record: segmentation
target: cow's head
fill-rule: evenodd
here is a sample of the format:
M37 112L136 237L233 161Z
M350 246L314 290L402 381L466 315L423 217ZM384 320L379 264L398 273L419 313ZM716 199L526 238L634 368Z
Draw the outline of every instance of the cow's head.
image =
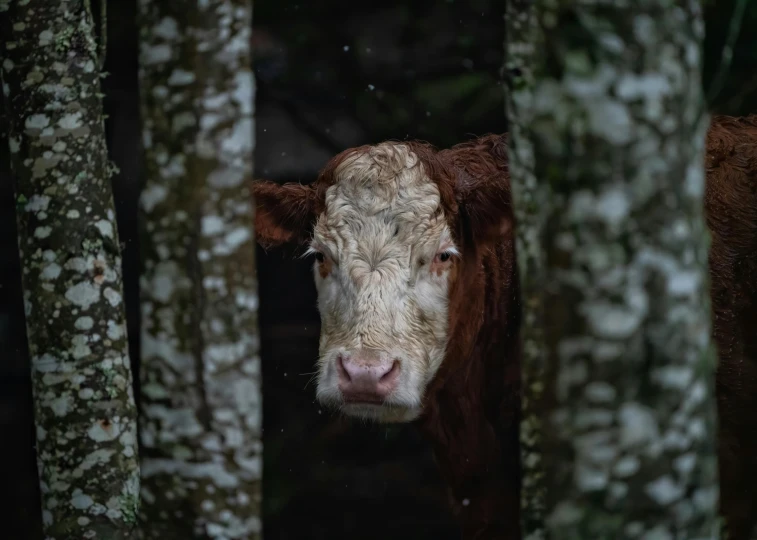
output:
M468 270L478 274L480 265L476 254L510 226L508 188L502 181L481 181L455 167L432 148L418 143L384 143L347 150L331 160L313 185L255 182L253 190L257 208L255 222L257 239L264 247L291 241L304 244L314 259L314 275L322 324L316 396L323 405L339 407L344 414L386 422L411 421L422 412L425 391L443 363L450 334L450 295L460 274Z

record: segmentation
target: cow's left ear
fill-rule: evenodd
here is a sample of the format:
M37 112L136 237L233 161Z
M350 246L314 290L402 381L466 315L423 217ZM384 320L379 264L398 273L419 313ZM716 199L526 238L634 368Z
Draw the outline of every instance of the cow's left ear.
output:
M512 205L507 178L500 182L492 182L488 179L478 182L471 189L458 192L457 196L459 212L465 221L469 231L477 245L489 245L502 240L509 234L513 226L514 218Z
M488 152L487 159L479 159L468 164L469 173L458 168L455 186L455 193L459 212L477 246L488 245L500 241L508 235L513 227L514 221L507 156L507 137L490 138L486 143Z
M257 241L264 247L270 247L286 243L303 243L308 240L315 218L315 192L312 186L295 183L278 184L270 181L253 181L252 186L252 193L255 206L255 233Z

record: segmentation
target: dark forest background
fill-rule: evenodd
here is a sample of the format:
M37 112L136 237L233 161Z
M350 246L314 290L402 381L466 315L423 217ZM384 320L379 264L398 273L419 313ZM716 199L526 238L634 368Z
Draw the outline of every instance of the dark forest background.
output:
M391 0L379 3L326 0L305 3L261 0L255 2L253 40L257 81L255 175L277 181L311 182L329 157L346 148L387 139L420 138L440 146L449 146L478 134L507 131L499 69L503 62L504 8L503 0ZM293 259L291 249L272 249L268 253L258 250L264 397L264 537L271 539L383 539L387 537L442 540L458 538L429 450L411 426L384 427L352 423L320 409L315 402L313 385L306 386L317 352L319 325L310 261ZM0 455L0 520L3 538L41 540L29 374L15 235L14 204L6 158L8 148L0 122ZM138 53L135 0L109 1L107 73L104 83L107 136L112 158L121 170L113 181L121 239L124 244L125 284L132 358L138 358L138 252L136 218L141 165L137 75ZM705 85L713 112L740 116L757 110L757 1L723 0L706 2ZM723 51L730 35L736 36L729 68L723 72ZM740 25L732 26L733 14L745 5Z

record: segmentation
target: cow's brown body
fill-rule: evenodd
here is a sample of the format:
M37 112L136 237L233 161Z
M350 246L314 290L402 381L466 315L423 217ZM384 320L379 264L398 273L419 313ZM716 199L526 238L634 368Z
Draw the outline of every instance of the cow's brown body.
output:
M503 204L492 206L474 201L468 203L478 220L492 224L503 223L501 240L482 247L464 219L456 222L457 238L465 255L458 268L450 295L450 339L445 361L429 389L425 413L421 420L422 429L432 443L441 472L450 489L452 505L459 517L464 539L499 539L519 537L519 483L518 413L520 408L518 334L520 319L520 303L513 231L508 225L514 221L510 202L506 137L488 136L469 143L460 144L439 154L447 166L457 171L456 181L479 189L482 197L500 196ZM486 209L504 213L507 219L501 223L496 215L486 216ZM495 189L495 185L507 186L502 190Z
M729 528L731 540L747 540L754 534L757 521L757 408L757 115L741 118L715 117L707 136L705 212L711 236L711 246L709 260L714 339L718 352L718 366L716 386L718 408L721 510Z

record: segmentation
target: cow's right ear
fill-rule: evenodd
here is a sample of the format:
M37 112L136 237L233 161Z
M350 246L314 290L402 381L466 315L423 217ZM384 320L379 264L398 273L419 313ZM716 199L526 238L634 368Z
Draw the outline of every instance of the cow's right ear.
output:
M255 233L257 241L265 248L287 243L303 243L307 240L315 220L315 191L311 186L294 183L279 184L268 181L253 181L252 186L252 193L255 206Z

